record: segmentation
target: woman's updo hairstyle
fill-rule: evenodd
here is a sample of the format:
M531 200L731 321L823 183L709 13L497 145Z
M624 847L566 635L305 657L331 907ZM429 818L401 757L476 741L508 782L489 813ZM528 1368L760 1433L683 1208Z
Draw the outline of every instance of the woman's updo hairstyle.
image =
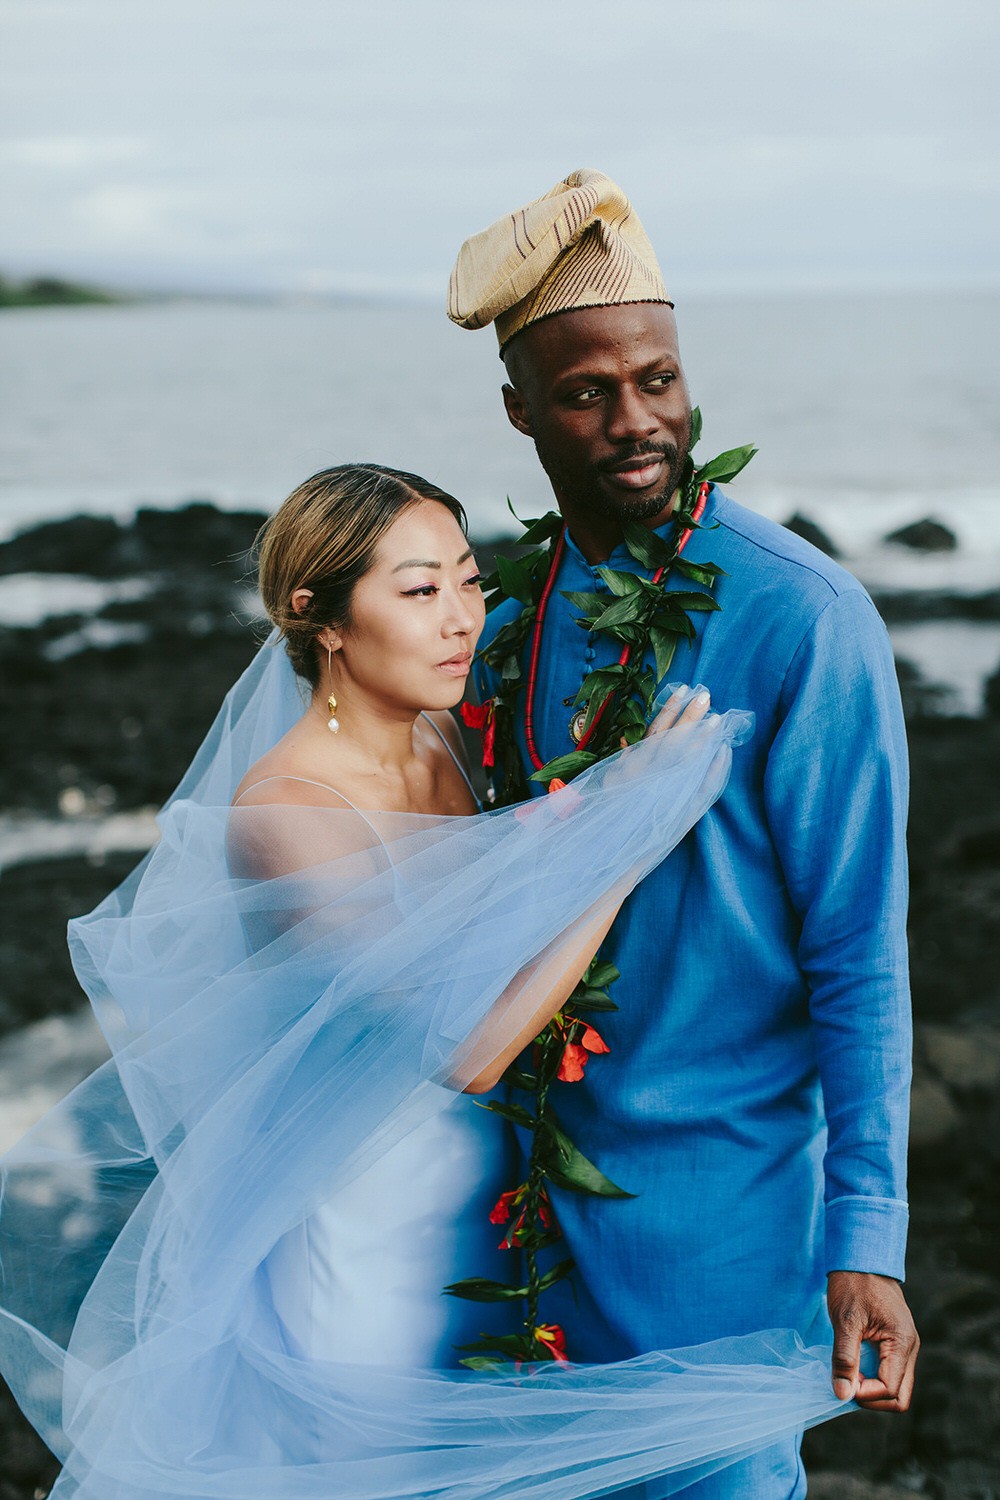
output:
M315 641L325 626L349 626L351 598L356 584L373 565L378 544L400 514L419 500L433 500L447 507L465 534L468 525L462 505L453 497L417 475L371 464L346 464L318 472L295 489L263 527L257 539L259 587L267 614L284 637L294 671L315 687L320 673ZM294 591L304 588L313 593L305 609L297 614L290 603Z

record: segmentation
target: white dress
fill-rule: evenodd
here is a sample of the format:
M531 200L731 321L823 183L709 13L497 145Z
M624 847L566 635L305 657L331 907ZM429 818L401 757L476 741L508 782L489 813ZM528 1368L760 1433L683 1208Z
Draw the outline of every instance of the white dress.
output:
M441 1294L443 1286L473 1275L509 1281L517 1261L514 1253L498 1249L503 1230L489 1222L489 1212L501 1192L512 1184L513 1150L503 1121L470 1095L460 1094L438 1115L419 1126L279 1241L266 1261L270 1295L291 1351L310 1359L404 1367L454 1367L462 1356L454 1347L476 1338L483 1330L502 1331L510 1316L503 1304L484 1305ZM428 719L475 796L469 777L432 719Z
M444 1285L474 1275L510 1280L516 1253L497 1249L503 1229L489 1223L488 1212L505 1186L505 1124L466 1095L459 1095L450 1108L420 1126L278 1242L267 1261L272 1300L293 1351L310 1358L348 1363L420 1367L454 1367L462 1356L453 1347L476 1338L483 1329L498 1330L504 1318L501 1305L483 1305L441 1294Z

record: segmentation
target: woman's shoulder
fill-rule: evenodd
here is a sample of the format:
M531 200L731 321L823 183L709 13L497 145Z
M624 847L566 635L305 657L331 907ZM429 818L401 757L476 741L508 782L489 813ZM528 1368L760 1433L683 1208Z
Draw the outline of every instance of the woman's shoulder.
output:
M350 799L328 780L321 778L310 764L303 764L295 757L282 755L271 751L249 768L237 787L231 803L235 807L274 805L297 806L352 806Z
M469 770L468 757L459 727L454 715L447 709L425 710L424 715L437 731L439 742L443 740L442 750L446 747L464 769Z

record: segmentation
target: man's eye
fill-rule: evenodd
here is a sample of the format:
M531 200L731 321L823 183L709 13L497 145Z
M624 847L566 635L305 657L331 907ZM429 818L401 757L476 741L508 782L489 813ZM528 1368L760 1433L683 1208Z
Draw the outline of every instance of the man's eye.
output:
M587 388L573 392L570 397L571 402L575 404L589 404L598 399L600 399L601 393L598 388Z
M664 372L651 378L647 383L650 386L662 389L667 387L675 381L676 377L673 372Z

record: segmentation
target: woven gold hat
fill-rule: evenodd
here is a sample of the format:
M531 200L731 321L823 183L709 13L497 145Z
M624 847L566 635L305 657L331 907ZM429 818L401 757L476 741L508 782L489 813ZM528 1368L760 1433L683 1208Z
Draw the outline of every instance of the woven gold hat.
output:
M623 191L603 173L586 169L571 173L548 193L464 242L449 280L447 315L460 326L477 329L494 321L501 351L513 336L535 321L569 309L650 301L670 304L656 258L642 225Z

